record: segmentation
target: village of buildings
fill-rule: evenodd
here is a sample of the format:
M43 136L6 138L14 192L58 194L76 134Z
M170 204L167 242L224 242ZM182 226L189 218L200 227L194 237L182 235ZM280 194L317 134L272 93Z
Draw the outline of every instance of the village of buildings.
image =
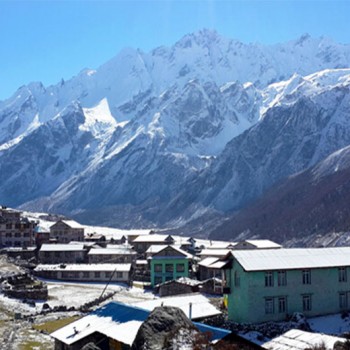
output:
M25 267L26 274L4 274L1 278L1 293L7 298L36 304L40 300L45 307L44 314L61 310L50 308L50 283L92 284L100 286L103 292L97 302L83 310L79 318L49 334L54 349L80 349L90 341L98 341L102 349L130 349L140 326L155 308L165 306L179 307L199 330L211 334L212 349L220 349L219 344L224 340L232 344L241 344L241 349L306 349L321 343L328 349L345 349L346 335L350 330L348 311L350 307L350 247L322 248L283 248L280 244L267 240L246 240L238 242L222 242L165 234L161 231L147 230L122 231L118 234L99 227L93 232L75 221L52 215L46 215L43 220L34 220L18 210L10 209L3 206L0 210L0 240L1 256ZM262 325L270 322L296 324L290 321L301 318L316 326L308 329L287 329L287 333L268 338L245 336L235 330L240 325ZM109 298L113 293L102 295L106 288L113 286L122 286L131 293L136 290L146 294L145 300L133 304L119 302ZM322 328L322 324L333 323L335 319L340 320L343 329ZM24 317L15 313L14 318Z

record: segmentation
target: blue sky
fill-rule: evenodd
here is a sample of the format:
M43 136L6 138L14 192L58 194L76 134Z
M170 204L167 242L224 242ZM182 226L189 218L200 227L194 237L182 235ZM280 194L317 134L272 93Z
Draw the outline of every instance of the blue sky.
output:
M220 34L246 42L259 42L269 44L295 39L305 33L315 36L326 35L341 43L350 43L350 1L325 0L319 1L308 0L240 1L209 0L175 1L165 0L153 1L149 0L137 1L130 0L100 1L71 1L67 0L55 1L32 1L0 0L0 37L1 41L0 62L0 100L7 98L20 86L33 81L41 81L46 85L57 83L61 78L68 79L85 67L96 68L115 55L124 47L129 46L147 51L158 46L165 45L170 46L184 35L203 28L216 29Z

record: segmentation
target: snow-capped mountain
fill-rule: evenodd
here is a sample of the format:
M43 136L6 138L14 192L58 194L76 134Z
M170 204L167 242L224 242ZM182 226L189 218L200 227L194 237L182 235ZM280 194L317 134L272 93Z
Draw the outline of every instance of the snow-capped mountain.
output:
M225 239L234 236L240 239L268 237L281 243L285 246L333 246L348 245L350 241L350 210L347 204L350 199L350 145L335 152L311 168L286 179L266 192L263 196L242 210L226 218L212 233L211 238Z
M277 181L311 166L338 149L350 144L349 118L350 46L338 44L326 38L315 39L305 35L297 40L271 46L243 43L222 37L213 31L205 30L187 35L171 47L160 47L148 53L132 49L125 49L114 58L96 70L85 69L70 80L46 87L37 82L21 87L10 99L0 102L0 200L5 204L38 210L55 211L70 215L74 214L84 221L113 224L128 227L144 224L151 225L176 226L211 213L222 213L238 209L258 196Z

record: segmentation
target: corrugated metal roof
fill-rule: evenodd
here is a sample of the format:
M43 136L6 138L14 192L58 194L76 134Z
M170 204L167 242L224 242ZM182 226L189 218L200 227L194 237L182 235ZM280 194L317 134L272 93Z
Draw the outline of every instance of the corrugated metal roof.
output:
M290 269L315 268L324 268L331 267L350 266L350 247L339 247L335 248L312 248L278 249L256 250L243 250L231 251L234 257L246 271L260 271L267 270Z

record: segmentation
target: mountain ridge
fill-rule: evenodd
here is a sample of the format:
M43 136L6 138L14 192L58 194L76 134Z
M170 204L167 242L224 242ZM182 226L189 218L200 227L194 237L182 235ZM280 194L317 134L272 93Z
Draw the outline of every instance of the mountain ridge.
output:
M33 83L20 88L14 95L0 104L0 198L6 204L35 210L56 211L66 214L75 214L86 220L103 218L112 224L104 213L112 213L114 208L121 213L113 215L118 225L178 226L212 215L220 217L230 211L240 209L283 178L312 166L333 152L350 144L350 136L348 131L350 70L350 45L337 44L326 38L313 39L308 35L287 43L265 46L258 44L245 44L222 37L213 31L201 31L182 38L170 48L160 47L146 53L140 50L126 49L96 70L85 69L71 79L46 88L40 83ZM204 221L198 226L198 230L204 229ZM20 190L20 196L12 195Z

